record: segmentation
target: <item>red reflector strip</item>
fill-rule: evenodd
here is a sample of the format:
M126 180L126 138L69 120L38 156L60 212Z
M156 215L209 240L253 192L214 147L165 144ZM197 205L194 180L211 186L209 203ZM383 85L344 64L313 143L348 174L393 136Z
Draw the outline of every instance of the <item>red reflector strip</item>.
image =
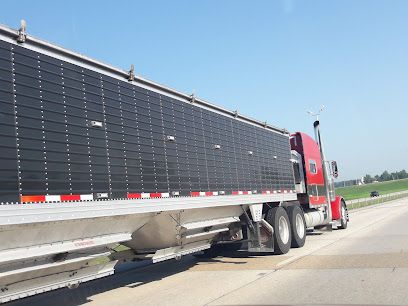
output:
M60 198L61 201L74 201L81 200L81 196L79 195L61 195Z
M40 202L45 202L45 196L43 195L31 195L27 196L21 196L21 202L23 203Z
M150 197L153 198L160 198L161 197L161 193L150 193Z
M205 196L213 196L213 192L209 191L207 191L206 193L205 191Z
M139 199L141 198L141 194L139 193L128 193L127 198L132 199Z

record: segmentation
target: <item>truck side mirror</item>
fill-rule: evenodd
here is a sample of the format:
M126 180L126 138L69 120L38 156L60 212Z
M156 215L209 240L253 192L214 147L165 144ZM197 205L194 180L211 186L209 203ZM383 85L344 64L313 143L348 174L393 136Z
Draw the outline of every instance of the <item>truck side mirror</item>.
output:
M337 163L336 161L332 161L331 163L332 173L334 178L337 178L338 176L338 168Z

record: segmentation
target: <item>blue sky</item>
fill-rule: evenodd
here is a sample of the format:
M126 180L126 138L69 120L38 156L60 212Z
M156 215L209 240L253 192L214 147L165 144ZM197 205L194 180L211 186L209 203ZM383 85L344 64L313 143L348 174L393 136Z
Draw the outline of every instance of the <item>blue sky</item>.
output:
M338 161L342 180L357 177L367 173L376 174L385 170L408 169L408 40L408 1L345 0L331 1L322 0L306 1L287 0L263 1L84 1L16 1L1 0L0 23L17 28L21 18L27 19L28 33L126 70L133 62L137 74L182 91L197 95L214 103L292 131L302 131L312 134L312 118L306 114L307 109L316 110L323 104L327 106L321 119L327 157Z

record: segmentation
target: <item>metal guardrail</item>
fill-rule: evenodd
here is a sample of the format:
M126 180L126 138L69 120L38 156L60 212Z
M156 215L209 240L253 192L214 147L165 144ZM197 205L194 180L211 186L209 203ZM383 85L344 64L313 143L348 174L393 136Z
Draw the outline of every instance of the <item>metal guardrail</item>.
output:
M359 208L371 205L378 204L389 201L394 200L399 198L408 197L408 190L404 191L392 193L381 195L377 197L370 197L346 201L348 209L352 209Z

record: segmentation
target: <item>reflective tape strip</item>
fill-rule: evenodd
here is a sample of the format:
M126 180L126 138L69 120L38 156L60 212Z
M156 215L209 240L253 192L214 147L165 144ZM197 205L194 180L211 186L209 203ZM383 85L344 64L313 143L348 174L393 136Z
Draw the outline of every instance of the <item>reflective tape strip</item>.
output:
M209 191L201 192L203 191L198 192L199 191L195 192L191 192L190 194L192 197L201 196L216 196L220 194L225 194L225 192L223 191Z
M128 193L127 198L132 199L139 199L143 196L139 193Z
M130 199L139 199L144 198L142 199L151 198L157 198L168 197L171 195L168 193L128 193L127 198Z
M43 195L30 195L26 196L21 196L21 202L24 203L41 202L45 202L45 196Z
M256 189L255 191L232 191L232 195L248 195L255 194L257 193Z
M61 200L61 196L59 195L46 195L45 197L45 201L50 202L60 202Z
M89 201L94 199L93 194L87 194L83 195L31 195L21 196L21 202L24 203L48 202L55 202L74 201L78 201L80 200L85 201Z
M80 195L80 200L87 201L92 200L94 199L93 194L86 194L84 195Z
M79 195L62 195L60 197L62 202L63 201L76 201L81 200L81 196Z

